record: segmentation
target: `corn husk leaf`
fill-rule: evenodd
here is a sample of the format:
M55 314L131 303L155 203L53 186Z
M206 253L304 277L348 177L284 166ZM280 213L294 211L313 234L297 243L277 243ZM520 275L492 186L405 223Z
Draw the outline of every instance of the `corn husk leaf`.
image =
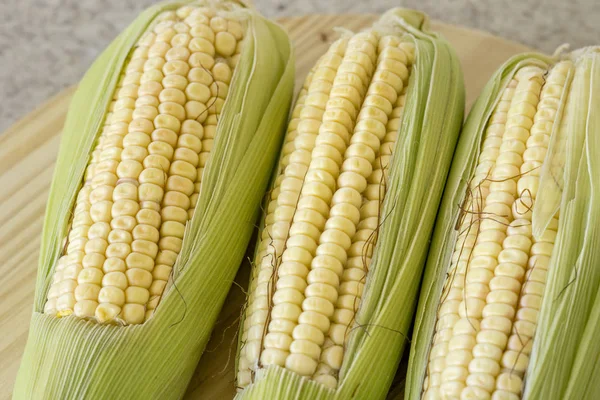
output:
M591 399L600 397L600 383L597 378L600 349L597 338L600 333L600 306L599 302L600 274L600 170L600 54L594 49L584 49L581 54L575 52L576 68L559 133L552 144L553 148L545 163L541 180L554 181L560 204L559 228L552 257L529 368L526 376L524 396L529 399Z
M272 366L257 371L254 382L238 394L237 399L275 399L304 398L309 399L384 398L390 386L407 340L430 236L463 116L464 92L461 69L455 54L447 42L436 34L429 31L427 18L418 11L394 9L384 15L380 23L401 26L416 46L416 61L411 74L404 113L390 170L390 178L382 212L383 223L380 228L378 241L369 271L363 299L356 319L359 323L352 329L336 391L280 367Z
M28 341L14 389L14 399L108 398L113 399L160 399L181 398L207 342L212 328L247 247L282 139L293 90L294 66L291 44L285 32L278 26L250 10L236 10L248 23L247 39L218 125L214 148L206 167L195 215L188 224L180 256L175 265L171 288L164 295L153 317L144 324L127 326L103 325L73 317L56 318L42 313L55 262L60 254L62 241L68 229L69 217L87 163L127 55L139 37L160 12L173 9L191 2L181 1L156 5L143 12L98 58L81 82L71 104L64 130L46 213L39 264L34 309Z

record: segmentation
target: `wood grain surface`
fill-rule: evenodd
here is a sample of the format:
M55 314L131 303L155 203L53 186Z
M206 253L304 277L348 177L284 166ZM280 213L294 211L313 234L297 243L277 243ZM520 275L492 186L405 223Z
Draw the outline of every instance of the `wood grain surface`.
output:
M20 360L26 341L32 307L35 278L43 217L62 127L74 87L60 93L0 135L0 248L0 399L10 398ZM235 337L240 308L244 298L243 288L247 286L248 268L243 265L236 279L237 284L232 287L216 328L190 385L187 399L227 399L234 395L234 371ZM530 49L484 33L435 22L431 25L452 43L459 56L465 77L468 109L496 68L510 56ZM336 37L333 27L342 27L356 31L369 25L376 17L371 15L339 15L323 16L304 16L279 20L289 31L295 45L297 62L297 88L318 57L325 52L331 40ZM402 398L403 375L400 371L389 398Z

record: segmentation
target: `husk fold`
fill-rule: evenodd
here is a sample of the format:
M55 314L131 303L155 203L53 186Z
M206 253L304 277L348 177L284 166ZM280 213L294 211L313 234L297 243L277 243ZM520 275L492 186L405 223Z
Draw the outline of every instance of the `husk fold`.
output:
M416 47L415 63L410 78L406 104L390 169L390 178L381 215L383 220L365 288L365 293L356 318L358 323L352 330L340 373L339 386L334 390L277 366L257 370L254 382L239 393L236 399L310 399L385 398L400 360L412 320L430 236L462 121L464 104L463 78L458 60L453 50L443 38L429 31L427 17L418 11L393 9L382 16L380 23L401 25Z
M172 286L164 295L153 317L143 324L127 326L104 325L70 316L59 319L42 313L54 266L60 254L63 239L68 231L70 213L88 161L126 57L138 38L159 13L190 3L186 0L159 4L146 10L102 53L82 80L71 104L64 129L46 212L37 279L34 308L28 340L13 393L15 399L56 399L79 398L132 399L160 399L181 398L207 342L218 314L246 250L282 139L293 90L294 66L291 44L285 32L278 26L250 10L237 10L248 22L247 38L218 126L214 147L205 171L194 218L188 223L181 253L175 265Z
M597 378L599 365L600 345L596 339L600 331L600 307L598 293L600 286L600 190L600 164L598 158L600 151L600 55L596 49L584 49L561 57L573 59L576 71L567 80L567 87L555 120L548 153L541 170L539 191L533 211L533 234L540 235L560 206L559 230L548 270L548 276L528 369L525 378L523 399L590 399L600 397L600 383ZM422 391L441 293L457 234L455 226L470 178L473 174L487 122L505 87L519 68L531 64L548 70L556 60L533 52L513 57L497 70L480 95L464 125L447 183L430 250L415 323L409 364L405 399L420 399Z

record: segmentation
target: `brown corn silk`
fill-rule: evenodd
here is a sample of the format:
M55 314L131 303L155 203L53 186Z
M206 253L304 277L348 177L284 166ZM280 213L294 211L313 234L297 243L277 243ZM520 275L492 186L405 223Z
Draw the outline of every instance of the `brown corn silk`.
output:
M594 398L600 388L593 378L593 364L599 348L589 340L597 325L595 299L600 279L595 267L598 259L596 185L598 144L597 133L599 113L598 88L600 76L599 55L595 48L588 48L550 58L535 54L525 54L512 58L492 77L467 119L453 163L431 248L416 322L409 366L406 398L533 399Z
M14 391L14 398L181 398L197 364L247 246L283 135L293 89L293 59L289 39L280 27L234 1L181 1L161 3L145 11L101 54L82 81L69 109L46 213L31 330Z
M349 396L378 398L386 394L406 340L430 232L461 120L464 97L461 72L454 54L445 41L429 31L426 18L418 12L397 9L388 11L373 27L357 34L345 32L314 65L301 89L291 119L267 202L254 258L248 298L240 328L236 382L240 398L345 398Z

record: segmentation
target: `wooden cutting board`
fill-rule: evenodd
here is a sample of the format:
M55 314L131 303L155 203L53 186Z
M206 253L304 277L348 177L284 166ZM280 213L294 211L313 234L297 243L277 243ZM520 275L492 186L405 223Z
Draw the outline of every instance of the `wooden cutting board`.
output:
M60 93L0 135L0 259L0 399L10 399L20 360L26 341L32 307L35 278L44 211L64 119L74 87ZM223 309L216 329L191 383L187 398L192 399L227 399L233 396L235 336L240 308L245 296L241 288L247 287L248 267L241 268L236 281L241 287L233 286ZM435 22L431 25L452 43L458 54L464 71L468 108L497 67L511 55L530 50L527 47L498 38L485 33ZM279 20L289 31L295 45L297 58L297 87L301 84L306 74L318 57L326 51L328 44L336 35L332 28L340 26L355 31L367 26L376 18L371 15L336 15L326 16L312 15L302 17L286 18ZM390 398L401 398L403 374L399 371L395 387L390 394Z

